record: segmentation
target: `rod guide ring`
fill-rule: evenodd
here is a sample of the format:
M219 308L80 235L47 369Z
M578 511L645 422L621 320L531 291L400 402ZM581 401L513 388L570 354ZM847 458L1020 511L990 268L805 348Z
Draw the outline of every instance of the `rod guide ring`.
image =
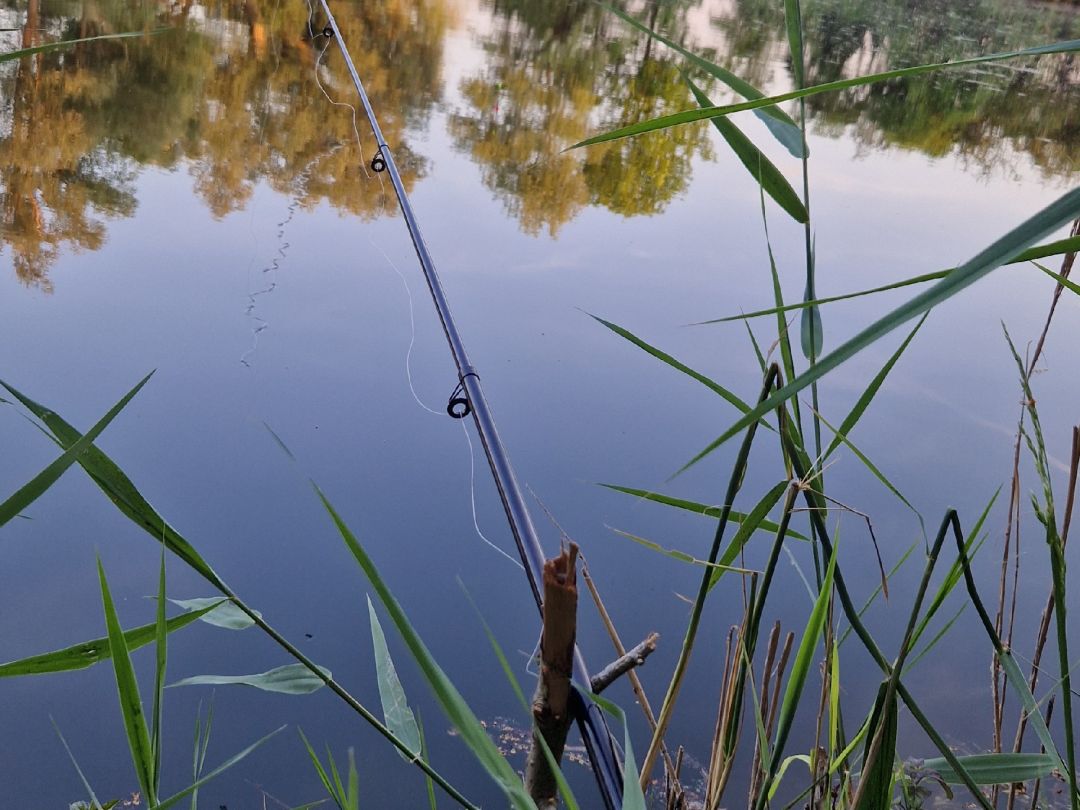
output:
M471 412L471 407L467 399L463 396L460 396L451 398L447 406L447 412L453 419L462 419L468 416Z

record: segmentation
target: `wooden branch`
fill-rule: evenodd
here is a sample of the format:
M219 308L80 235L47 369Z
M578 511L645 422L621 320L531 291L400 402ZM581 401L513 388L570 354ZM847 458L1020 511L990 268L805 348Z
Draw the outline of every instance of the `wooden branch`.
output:
M543 585L544 593L540 672L532 706L534 721L533 738L526 765L525 786L540 810L554 809L557 803L557 784L538 735L542 736L557 766L561 759L571 721L569 703L576 632L577 591L576 584L576 563L579 547L571 542L558 557L546 561L543 570Z
M643 641L592 677L590 686L593 693L599 694L618 678L635 667L643 665L646 659L656 648L660 634L653 632Z

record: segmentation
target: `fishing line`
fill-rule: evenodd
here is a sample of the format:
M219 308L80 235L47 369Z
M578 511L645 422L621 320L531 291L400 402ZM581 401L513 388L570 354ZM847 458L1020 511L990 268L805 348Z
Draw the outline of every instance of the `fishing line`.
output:
M470 496L473 522L476 531L480 538L489 546L498 552L520 569L524 570L522 563L509 554L484 535L479 526L477 517L476 502L475 467L475 455L472 440L464 420L459 420L468 445L470 462Z
M410 329L410 339L405 358L405 371L410 392L417 405L428 413L441 417L445 413L431 408L421 399L416 390L411 370L411 360L416 338L414 300L407 279L386 252L369 237L368 241L383 257L402 282L408 302ZM351 114L351 123L359 153L361 169L366 179L371 179L367 170L362 144L357 125L357 109L350 103L337 101L331 97L319 76L319 70L324 64L323 59L330 44L331 38L321 33L316 35L312 23L314 9L309 1L308 33L313 42L320 36L324 37L325 43L319 51L314 68L315 82L326 99L332 106L347 107ZM472 519L475 531L481 540L520 569L524 570L524 565L488 538L479 526L476 503L475 462L475 453L471 438L463 421L462 427L469 451L470 471L470 502ZM379 176L380 190L385 195L385 184ZM258 333L266 327L262 326L255 331L256 341Z
M436 411L422 401L415 388L411 368L411 357L416 338L414 307L414 300L406 277L385 251L368 236L369 244L381 253L388 264L402 282L408 302L410 329L410 339L405 358L405 370L409 388L413 398L419 407L430 414L441 417L445 417L445 411ZM464 420L459 420L468 446L470 465L470 500L473 524L476 532L481 540L523 571L521 563L487 537L479 526L477 512L476 497L475 453L471 437Z

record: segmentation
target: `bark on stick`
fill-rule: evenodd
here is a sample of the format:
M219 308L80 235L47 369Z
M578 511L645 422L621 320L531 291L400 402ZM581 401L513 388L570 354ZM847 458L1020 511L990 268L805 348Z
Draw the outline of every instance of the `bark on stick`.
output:
M544 597L540 673L532 705L534 720L533 739L526 765L525 785L540 810L548 810L557 806L557 784L538 738L541 734L556 762L560 763L571 720L569 708L570 688L576 633L576 610L577 606L576 563L579 547L571 542L558 557L546 561L543 570Z

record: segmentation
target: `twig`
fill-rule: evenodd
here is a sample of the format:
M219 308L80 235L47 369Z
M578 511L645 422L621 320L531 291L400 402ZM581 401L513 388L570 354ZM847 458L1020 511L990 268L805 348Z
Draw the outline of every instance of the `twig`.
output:
M599 694L616 680L636 667L644 664L647 657L655 651L659 634L653 631L647 638L604 668L591 679L591 689L593 693Z

